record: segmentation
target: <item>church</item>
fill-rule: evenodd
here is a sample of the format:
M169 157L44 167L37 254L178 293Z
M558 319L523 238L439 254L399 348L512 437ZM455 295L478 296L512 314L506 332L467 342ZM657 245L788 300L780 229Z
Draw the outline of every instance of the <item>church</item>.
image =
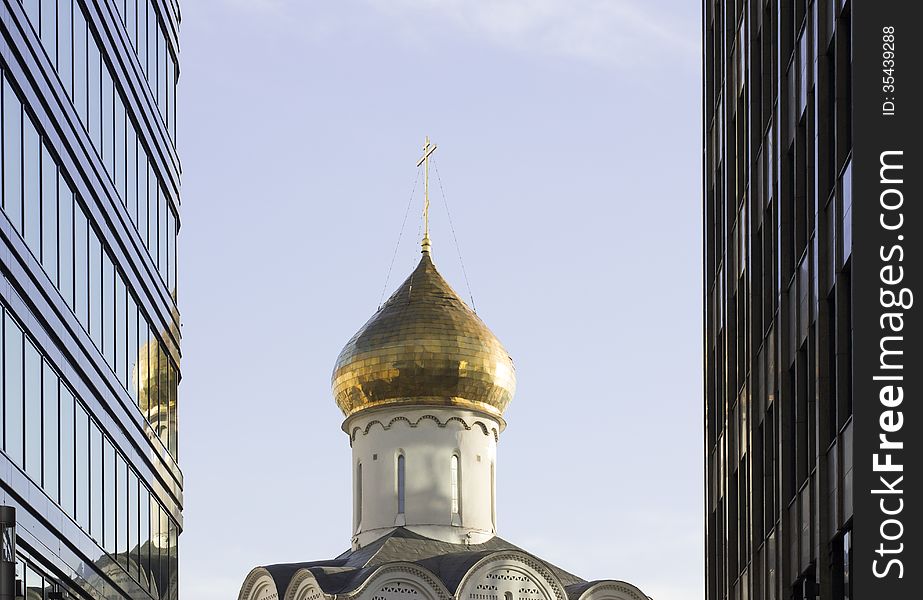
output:
M245 577L238 600L648 600L648 596L630 583L613 579L586 581L497 536L496 481L499 438L506 425L503 414L513 397L516 383L513 362L499 340L448 284L434 265L428 229L428 157L436 147L427 142L424 148L424 232L420 262L406 280L348 342L338 356L332 377L333 397L346 418L342 425L352 449L352 547L333 559L258 566Z

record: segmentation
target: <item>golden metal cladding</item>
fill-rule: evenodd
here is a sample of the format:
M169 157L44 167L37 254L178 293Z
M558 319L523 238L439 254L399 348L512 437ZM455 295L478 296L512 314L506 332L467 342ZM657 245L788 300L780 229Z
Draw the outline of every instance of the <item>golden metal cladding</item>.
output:
M512 360L499 341L481 320L460 298L436 270L428 251L424 251L421 261L410 276L375 314L349 341L339 355L332 378L333 391L337 404L347 417L367 408L398 405L430 405L455 406L478 410L500 417L511 400L515 390L515 376Z

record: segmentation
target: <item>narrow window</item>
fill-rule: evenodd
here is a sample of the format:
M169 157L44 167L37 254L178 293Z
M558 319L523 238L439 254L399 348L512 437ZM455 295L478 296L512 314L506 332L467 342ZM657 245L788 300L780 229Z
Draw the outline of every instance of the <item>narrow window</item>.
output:
M355 511L355 530L358 532L361 523L362 515L362 465L360 462L357 466L356 477Z
M451 511L453 516L459 514L459 489L460 485L459 460L457 455L453 455L451 459Z
M494 531L496 532L496 501L495 464L491 461L490 470L490 483L491 505L491 518Z
M397 458L397 492L398 514L405 514L405 456L401 453Z

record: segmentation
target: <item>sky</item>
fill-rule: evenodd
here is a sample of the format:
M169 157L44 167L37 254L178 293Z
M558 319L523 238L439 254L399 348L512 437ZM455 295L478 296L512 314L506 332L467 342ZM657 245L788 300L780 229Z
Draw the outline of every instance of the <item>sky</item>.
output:
M199 600L235 598L246 574L256 565L332 558L349 547L351 514L350 449L330 387L330 374L341 347L409 273L418 261L422 198L416 165L426 134L437 144L431 191L432 254L441 272L502 341L516 364L518 386L498 448L498 525L500 536L585 579L613 578L631 582L657 600L703 598L703 549L700 16L698 3L681 0L337 0L188 0L182 3L178 146L183 166L179 300L183 326L180 463L185 476L184 531L180 539L182 597Z

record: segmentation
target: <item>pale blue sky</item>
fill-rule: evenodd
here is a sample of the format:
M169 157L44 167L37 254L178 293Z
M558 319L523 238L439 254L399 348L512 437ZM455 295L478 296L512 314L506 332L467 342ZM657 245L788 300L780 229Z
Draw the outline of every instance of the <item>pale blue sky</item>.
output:
M679 0L342 0L316 3L291 0L187 0L183 3L179 145L184 168L179 294L183 320L181 463L186 479L181 581L182 596L191 600L234 599L245 575L254 565L331 558L347 548L350 534L349 444L330 391L330 372L341 347L377 308L410 194L423 135L431 135L477 309L514 357L519 385L498 450L498 522L501 536L582 577L628 579L658 600L703 597L701 414L700 120L699 3ZM432 224L435 262L461 295L468 296L438 186L433 187ZM392 292L417 262L421 199L418 189L388 287Z

